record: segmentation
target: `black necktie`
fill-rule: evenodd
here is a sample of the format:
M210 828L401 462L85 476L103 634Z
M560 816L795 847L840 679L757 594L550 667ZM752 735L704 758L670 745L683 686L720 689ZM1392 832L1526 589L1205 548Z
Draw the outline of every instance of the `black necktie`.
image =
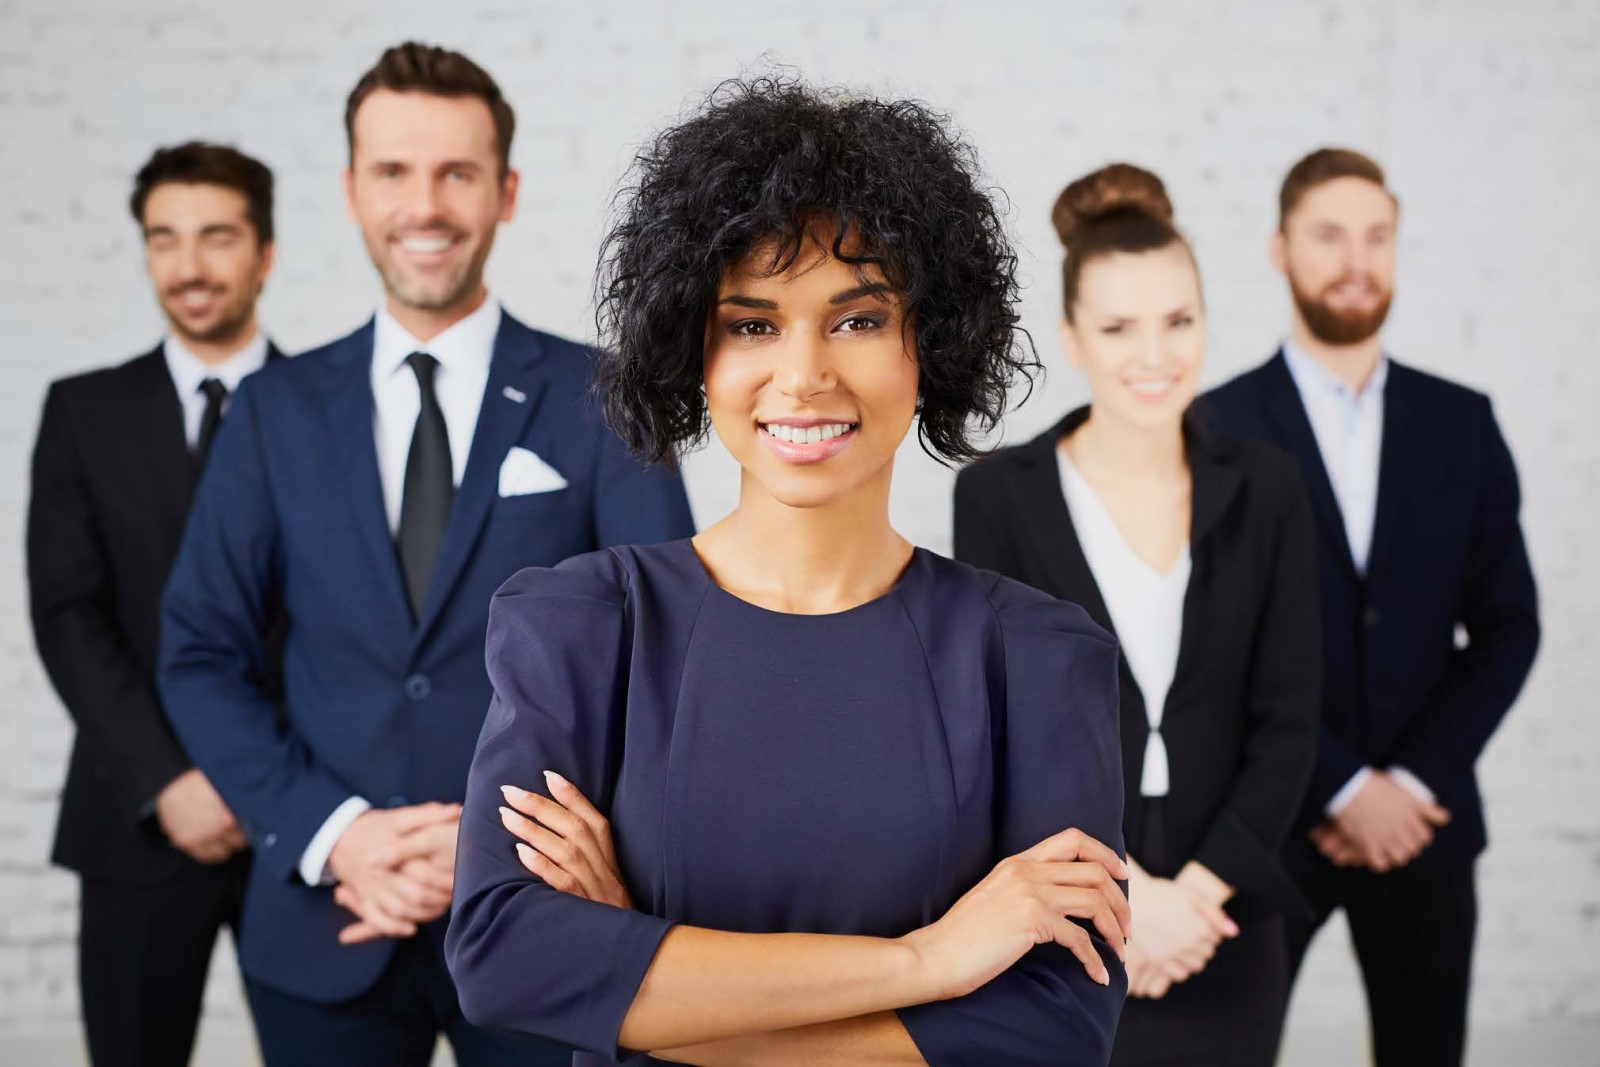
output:
M206 378L200 383L199 391L205 394L206 404L201 418L195 456L197 466L203 466L220 423L224 406L229 395L228 390L222 382L214 378Z
M415 613L420 617L451 508L454 490L451 454L445 421L435 393L434 378L439 362L427 353L414 352L405 359L417 377L421 402L406 465L397 544L410 600Z

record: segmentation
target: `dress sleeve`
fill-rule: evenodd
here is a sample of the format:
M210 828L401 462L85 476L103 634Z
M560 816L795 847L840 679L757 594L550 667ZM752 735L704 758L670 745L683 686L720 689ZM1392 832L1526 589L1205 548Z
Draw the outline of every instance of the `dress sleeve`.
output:
M505 582L491 604L487 635L487 665L494 692L470 770L459 832L454 898L444 950L465 1017L477 1025L547 1038L617 1059L617 1034L669 924L665 919L561 894L528 872L514 852L514 838L500 825L501 785L510 784L547 794L542 772L553 769L582 789L601 811L609 816L614 748L626 702L629 640L625 597L616 580L614 558L602 553L572 560L555 569L526 569Z
M1122 831L1123 791L1118 720L1117 648L1114 641L1078 607L1004 580L992 595L1003 637L1005 700L996 718L997 861L1023 851L1064 828L1075 827L1125 855ZM1114 951L1088 924L1088 929L1112 979L1109 986L1099 986L1070 952L1056 944L1040 945L992 981L968 996L901 1009L899 1016L930 1067L987 1067L994 1064L1100 1067L1108 1062L1127 985L1125 969Z

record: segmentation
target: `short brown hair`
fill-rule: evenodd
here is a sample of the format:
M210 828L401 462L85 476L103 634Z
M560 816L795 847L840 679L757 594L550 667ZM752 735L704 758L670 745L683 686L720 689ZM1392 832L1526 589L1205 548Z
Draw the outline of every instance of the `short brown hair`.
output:
M1373 183L1383 189L1398 206L1398 198L1388 189L1384 172L1380 165L1368 156L1351 149L1335 147L1324 147L1310 153L1295 164L1286 175L1280 190L1280 231L1291 212L1312 189L1327 182L1343 178L1359 178Z
M345 118L348 144L353 157L355 115L362 102L375 91L382 89L398 92L415 92L444 97L474 97L483 101L490 111L495 127L502 179L509 169L510 148L515 126L514 112L492 77L464 54L411 40L387 49L372 68L362 75L348 97Z
M161 184L216 185L237 191L246 198L247 216L262 245L274 240L273 211L274 175L266 165L230 146L198 141L191 141L175 146L158 148L136 174L129 204L132 215L142 228L146 203L152 191Z

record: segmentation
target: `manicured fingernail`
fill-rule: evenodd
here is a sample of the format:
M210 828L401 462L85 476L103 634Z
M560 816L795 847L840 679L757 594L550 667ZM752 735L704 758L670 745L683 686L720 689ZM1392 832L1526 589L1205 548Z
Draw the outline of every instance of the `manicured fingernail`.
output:
M510 809L501 805L498 809L503 823L509 824L512 820L514 816L514 812Z
M511 785L502 785L500 789L503 795L510 801L514 802L518 799L526 795L526 791Z
M1097 976L1097 980L1100 984L1108 986L1110 981L1109 972L1102 968Z
M553 787L566 787L570 785L565 778L556 772L546 769L543 773L547 783Z
M520 858L526 863L533 863L537 855L536 851L526 844L519 842L514 846Z

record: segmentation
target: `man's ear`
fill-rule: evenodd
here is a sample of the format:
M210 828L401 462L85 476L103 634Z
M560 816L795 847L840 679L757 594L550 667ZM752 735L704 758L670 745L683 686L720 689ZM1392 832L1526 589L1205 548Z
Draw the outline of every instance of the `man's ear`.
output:
M348 218L354 221L357 217L354 203L353 186L353 170L347 166L342 172L341 178Z
M1281 274L1287 275L1286 236L1281 228L1273 232L1269 245L1269 259L1276 270Z
M503 223L511 221L514 215L520 183L520 173L515 170L508 170L502 182L502 204L499 221Z

